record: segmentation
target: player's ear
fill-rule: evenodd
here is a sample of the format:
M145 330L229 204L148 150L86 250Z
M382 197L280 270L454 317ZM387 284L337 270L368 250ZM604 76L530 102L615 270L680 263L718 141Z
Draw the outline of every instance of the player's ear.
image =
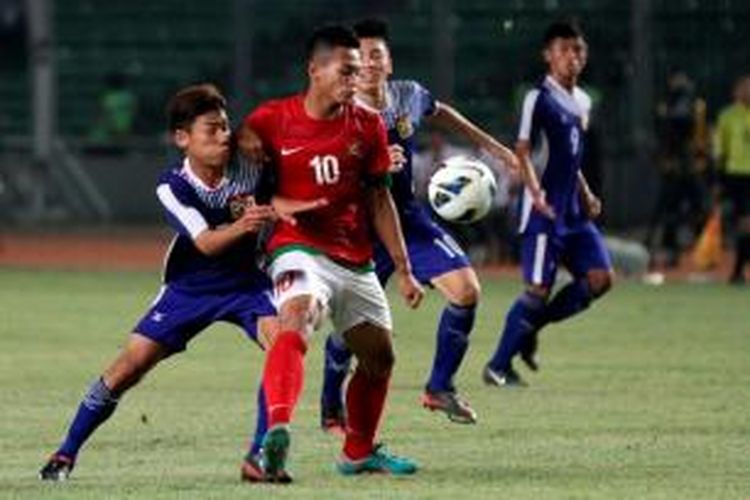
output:
M310 80L312 81L317 71L318 66L315 60L315 58L311 58L308 62L307 69L307 74Z
M549 45L542 50L542 56L545 63L549 64L551 60L550 47Z
M177 129L173 134L173 139L175 144L178 148L183 149L187 148L189 141L189 134L187 130L181 129Z

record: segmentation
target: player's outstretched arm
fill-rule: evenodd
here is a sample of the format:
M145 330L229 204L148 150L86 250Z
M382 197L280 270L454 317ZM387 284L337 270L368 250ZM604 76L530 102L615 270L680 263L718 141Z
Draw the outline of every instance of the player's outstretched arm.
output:
M415 308L419 305L424 293L421 287L412 274L411 267L395 206L388 187L384 185L371 188L368 197L369 207L374 227L378 236L386 248L394 264L395 272L398 279L399 291L410 307Z
M513 172L517 172L520 167L518 159L511 149L502 144L471 121L450 105L438 101L436 104L436 109L435 113L430 120L455 132L462 135L475 145L484 149Z
M274 209L269 205L257 205L253 204L246 205L243 215L238 219L229 225L213 229L206 229L196 236L194 240L195 245L204 255L211 256L219 255L245 235L251 233L256 233L262 228L264 224L275 219L276 215Z
M520 164L520 172L523 183L530 193L534 207L541 213L550 218L554 218L555 214L553 208L547 203L545 193L542 189L530 158L531 150L531 145L529 141L525 140L519 140L516 147L516 151Z

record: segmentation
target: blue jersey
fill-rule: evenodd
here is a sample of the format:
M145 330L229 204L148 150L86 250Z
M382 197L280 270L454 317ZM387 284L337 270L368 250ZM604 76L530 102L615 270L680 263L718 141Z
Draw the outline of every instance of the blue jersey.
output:
M415 81L405 80L395 80L387 82L386 93L386 107L379 112L387 127L389 144L398 144L404 149L405 163L401 170L392 174L391 192L398 211L409 257L412 263L414 275L422 284L428 284L435 278L453 270L470 266L468 259L459 245L449 234L432 219L422 203L415 198L412 160L416 146L416 132L425 117L433 115L436 110L436 103L430 92ZM394 270L394 266L388 253L380 241L376 241L374 256L376 272L381 283L385 284Z
M402 169L398 172L392 174L392 183L391 192L397 207L401 214L415 202L413 180L412 159L416 146L416 139L415 134L423 119L435 113L436 103L430 92L415 81L407 80L395 80L387 82L386 95L386 107L380 111L388 132L388 144L398 144L403 148L406 161Z
M177 233L170 246L165 259L164 282L172 288L199 293L210 293L250 287L260 289L269 287L268 277L258 269L256 262L256 237L248 235L217 256L206 256L195 246L194 241L203 231L231 223L243 213L245 202L255 191L259 178L258 171L245 163L233 163L228 167L224 177L215 188L208 187L190 169L189 161L185 159L182 163L167 169L160 176L156 193L165 211L168 223Z
M554 223L533 209L530 194L526 189L522 199L520 232L534 231L554 224L556 230L563 233L588 221L580 206L578 182L578 173L581 167L583 148L583 134L587 126L591 102L589 96L576 86L571 93L548 75L543 82L527 93L524 101L518 139L532 143L532 161L549 204L554 208L556 215Z

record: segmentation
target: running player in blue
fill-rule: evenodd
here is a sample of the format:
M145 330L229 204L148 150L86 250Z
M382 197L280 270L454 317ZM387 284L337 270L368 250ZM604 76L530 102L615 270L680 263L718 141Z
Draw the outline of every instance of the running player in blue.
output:
M156 365L173 354L183 351L190 340L214 322L225 321L241 327L250 339L265 346L276 332L275 308L271 303L271 280L255 265L256 233L277 215L271 207L253 202L258 179L255 168L241 164L230 163L230 131L225 99L213 85L198 85L183 89L172 98L168 106L169 129L176 144L184 154L184 160L164 171L159 179L156 194L164 209L168 223L176 233L167 253L162 288L153 303L134 329L121 353L93 383L80 404L63 442L39 473L40 479L58 481L67 479L75 464L80 449L96 429L113 414L121 397ZM242 478L253 481L263 479L262 469L250 453L242 466ZM265 433L265 398L259 396L259 436Z
M465 355L480 295L479 281L463 250L447 232L435 222L414 195L412 176L412 157L415 147L415 131L426 120L457 132L511 168L517 167L517 161L512 151L502 145L447 104L435 100L429 92L417 82L406 80L389 80L393 69L388 43L388 26L380 20L369 19L358 23L353 27L360 41L363 65L357 98L360 105L379 111L387 126L393 164L397 166L397 171L392 172L392 194L397 207L413 271L418 280L439 290L448 302L441 316L437 333L437 346L431 372L422 397L422 405L428 409L442 411L453 421L461 423L476 423L476 414L467 402L459 396L454 385L454 377ZM342 388L352 354L332 335L327 338L321 409L321 422L324 430L337 431L344 425ZM379 241L375 247L376 272L382 284L386 283L393 272L393 264Z
M516 386L525 384L511 365L513 357L520 353L522 360L534 371L538 367L535 354L538 331L549 323L561 321L582 311L612 287L613 275L609 256L600 233L591 220L599 215L602 204L589 188L580 170L586 128L591 104L588 95L576 85L586 63L587 47L581 31L572 24L559 22L551 25L544 35L544 57L548 67L548 75L536 88L528 92L524 101L516 152L521 162L521 171L525 186L520 223L522 268L526 289L517 299L507 314L504 330L498 348L484 369L483 376L485 383L496 386ZM560 263L574 276L572 281L550 297Z

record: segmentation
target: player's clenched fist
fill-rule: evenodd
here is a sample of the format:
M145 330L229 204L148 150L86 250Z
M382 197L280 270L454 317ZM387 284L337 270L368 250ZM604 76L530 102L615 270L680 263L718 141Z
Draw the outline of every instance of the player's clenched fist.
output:
M405 153L403 147L397 144L393 144L388 147L390 160L391 164L389 170L391 172L398 172L402 170L406 161Z
M398 284L400 293L410 308L415 309L419 306L424 295L424 290L415 278L411 272L398 273Z

